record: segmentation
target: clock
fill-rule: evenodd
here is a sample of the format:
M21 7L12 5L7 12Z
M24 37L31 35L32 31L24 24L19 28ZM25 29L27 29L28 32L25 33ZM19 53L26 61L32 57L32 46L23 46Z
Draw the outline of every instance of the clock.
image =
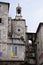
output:
M22 34L23 34L23 27L21 26L17 26L15 30L15 34L19 35Z

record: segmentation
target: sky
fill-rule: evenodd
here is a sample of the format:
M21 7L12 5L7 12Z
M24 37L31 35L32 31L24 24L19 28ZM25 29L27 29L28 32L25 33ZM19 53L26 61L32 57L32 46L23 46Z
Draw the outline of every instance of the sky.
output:
M9 2L10 3L9 14L10 17L15 18L16 12L16 8L18 4L19 3L22 8L22 15L25 20L26 20L27 30L29 32L36 32L37 29L40 22L43 22L43 0L0 0L2 2Z

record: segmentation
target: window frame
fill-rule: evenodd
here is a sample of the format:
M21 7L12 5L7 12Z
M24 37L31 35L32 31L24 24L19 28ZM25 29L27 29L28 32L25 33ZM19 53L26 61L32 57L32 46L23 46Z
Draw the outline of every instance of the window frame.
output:
M1 39L1 29L0 31L0 41Z
M1 13L1 9L2 9L0 4L0 11Z
M17 48L17 46L15 46L14 45L12 46L12 52L15 53L15 48ZM17 57L17 54L14 54L14 56L13 57ZM14 49L13 49L14 46ZM17 49L16 50L17 51ZM13 51L14 51L14 52ZM17 52L16 52L17 53Z
M2 52L2 43L0 41L0 45L1 47L0 52Z

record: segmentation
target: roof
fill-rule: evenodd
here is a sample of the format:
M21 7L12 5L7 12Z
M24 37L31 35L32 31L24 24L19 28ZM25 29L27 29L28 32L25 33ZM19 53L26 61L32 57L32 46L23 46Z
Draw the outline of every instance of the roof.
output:
M26 34L32 34L30 35L34 34L37 34L40 28L43 24L43 22L42 22L40 23L39 23L36 33L32 32L26 32Z
M30 32L26 32L27 38L33 41L34 41L35 41L36 33ZM34 37L34 40L33 39Z
M0 4L8 4L8 11L9 9L10 3L6 2L0 2Z
M36 33L36 34L35 41L37 37L37 35L38 31L39 33L40 28L43 24L43 22L39 23Z
M26 32L26 34L37 34L34 32Z
M39 23L39 25L36 32L37 34L40 28L43 24L43 22Z

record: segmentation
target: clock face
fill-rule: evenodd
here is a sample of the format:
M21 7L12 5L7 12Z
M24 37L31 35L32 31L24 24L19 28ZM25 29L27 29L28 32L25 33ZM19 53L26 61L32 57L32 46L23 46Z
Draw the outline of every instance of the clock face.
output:
M15 33L19 35L23 33L23 27L19 26L17 26L15 32L17 32Z

